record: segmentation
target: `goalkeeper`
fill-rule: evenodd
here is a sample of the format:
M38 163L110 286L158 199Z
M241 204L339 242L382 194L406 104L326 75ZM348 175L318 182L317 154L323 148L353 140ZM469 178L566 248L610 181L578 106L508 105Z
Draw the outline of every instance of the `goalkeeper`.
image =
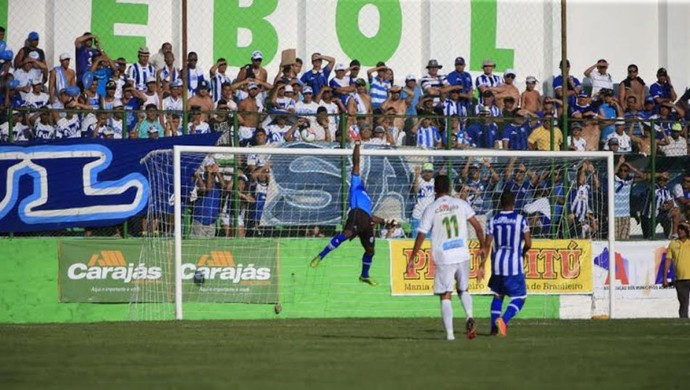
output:
M353 164L349 192L349 203L350 207L346 224L343 231L332 238L329 244L315 257L311 261L310 266L315 269L325 256L345 241L350 240L358 236L364 249L364 253L362 259L362 269L359 280L372 286L376 286L377 282L369 276L369 272L373 259L374 254L375 238L373 225L385 222L382 218L372 215L372 202L366 191L365 185L363 181L360 177L360 142L356 141L353 151Z

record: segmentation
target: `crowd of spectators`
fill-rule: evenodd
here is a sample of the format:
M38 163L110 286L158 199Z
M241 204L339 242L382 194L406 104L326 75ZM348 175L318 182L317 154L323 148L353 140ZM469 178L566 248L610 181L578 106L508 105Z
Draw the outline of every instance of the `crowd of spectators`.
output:
M444 75L442 63L430 58L424 75L406 74L403 85L396 85L395 70L381 62L365 70L358 60L340 61L326 54L313 53L307 66L298 58L271 77L262 65L262 51L254 51L236 75L227 74L228 61L219 57L208 70L199 68L197 52L188 52L183 66L178 68L172 44L165 42L155 54L143 45L137 51L137 62L129 63L123 58L111 58L94 33L85 33L74 40L74 53L59 54L59 64L49 67L37 32L31 32L16 53L4 46L0 52L0 143L63 138L154 138L222 131L224 143L251 146L289 142L350 142L358 140L365 144L426 148L595 151L610 150L619 155L616 179L629 196L632 181L651 181L656 188L655 197L646 197L644 210L639 213L645 237L651 236L657 222L671 235L680 220L687 218L688 193L684 179L680 190L673 191L662 184L669 172L657 173L656 177L640 172L630 177L634 167L622 157L628 154L687 156L688 146L687 126L689 90L679 96L666 69L656 71L656 81L649 86L638 75L638 66L629 64L625 80L614 80L608 71L609 63L602 58L581 73L589 81L581 82L566 60L565 65L570 76L563 82L559 68L551 80L541 82L529 74L525 78L526 89L522 92L515 83L519 73L509 68L501 75L495 72L496 63L490 59L483 61L482 73L475 78L467 71L464 57L455 58L452 71ZM571 179L573 188L555 194L559 186L539 187L546 179L522 164L512 163L501 172L478 176L476 165L466 165L458 191L479 207L478 216L486 213L480 192L502 176L501 182L517 192L516 208L540 209L540 199L559 199L564 212L575 235L586 236L597 230L598 219L591 212L592 193L599 190L598 176L591 173L592 165L581 164ZM242 197L244 202L257 203L257 188L265 190L270 163L257 158L253 165L245 165L239 185L248 190ZM212 184L205 175L198 178L200 193L222 198L233 180ZM427 174L421 167L414 186L428 186ZM549 231L551 222L537 215L532 222ZM630 217L631 210L617 206L616 218ZM227 236L233 234L226 209L223 230ZM546 173L550 181L558 184L560 170ZM209 174L222 175L211 163ZM201 225L194 230L202 235L207 231ZM200 223L209 222L209 216L199 216ZM628 238L621 226L620 239ZM0 28L0 41L4 41L4 29ZM568 103L565 111L562 102L564 95ZM539 89L553 91L552 97Z
M75 53L61 53L57 66L48 66L38 33L32 31L16 54L6 46L0 54L0 103L2 110L0 142L83 137L112 138L150 138L238 129L229 139L243 145L254 144L257 127L266 130L268 143L361 141L366 143L427 148L475 148L523 150L613 150L619 153L651 153L651 136L655 135L655 152L668 156L687 155L686 111L690 92L679 96L666 69L658 69L656 82L648 86L638 75L637 65L629 64L627 79L615 81L608 71L608 62L602 59L584 70L585 84L564 63L570 75L564 84L559 68L552 80L541 82L528 74L523 92L516 86L517 72L511 68L497 75L495 62L487 58L482 64L483 73L473 79L462 56L455 58L453 70L446 75L438 60L429 59L424 76L406 75L403 85L396 85L394 70L381 61L364 72L358 59L339 63L334 57L314 52L307 66L298 57L293 64L284 64L272 79L262 65L263 53L255 50L236 76L227 73L228 61L219 57L208 70L199 68L197 52L189 52L182 67L177 67L172 45L166 42L154 54L145 46L138 49L136 62L130 64L123 58L111 58L94 33L85 33L74 40ZM561 103L564 93L569 104L565 113ZM553 91L553 97L541 93L539 88ZM106 117L99 119L98 110L106 110ZM183 118L185 105L188 113L186 128ZM5 32L0 28L0 42ZM567 138L561 131L568 128Z

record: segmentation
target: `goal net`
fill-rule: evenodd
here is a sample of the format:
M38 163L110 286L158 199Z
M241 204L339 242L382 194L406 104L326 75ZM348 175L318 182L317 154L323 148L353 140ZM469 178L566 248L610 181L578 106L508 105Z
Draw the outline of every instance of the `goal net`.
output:
M421 264L417 275L405 275L404 263L414 242L416 221L421 215L426 196L433 193L433 176L444 174L451 178L454 196L468 200L483 227L496 211L501 192L508 188L516 194L516 208L528 218L534 244L524 263L530 300L522 315L535 318L561 318L563 307L586 316L610 316L609 290L603 288L612 270L603 259L593 259L592 241L600 241L611 252L614 236L612 193L613 155L605 153L428 150L362 145L359 174L373 203L373 214L389 221L374 227L375 253L370 274L380 284L375 288L359 281L363 251L359 239L347 241L329 253L316 269L308 265L342 229L347 218L353 149L309 142L250 148L178 146L173 150L154 151L143 160L148 170L151 190L141 262L162 268L164 277L154 283L143 284L132 297L131 318L152 320L169 319L302 317L436 317L438 308L429 301L433 279L433 264ZM486 281L473 281L470 289L475 295L475 317L488 316L490 296ZM473 250L471 268L473 276L479 260L474 254L479 245L470 233L470 245Z

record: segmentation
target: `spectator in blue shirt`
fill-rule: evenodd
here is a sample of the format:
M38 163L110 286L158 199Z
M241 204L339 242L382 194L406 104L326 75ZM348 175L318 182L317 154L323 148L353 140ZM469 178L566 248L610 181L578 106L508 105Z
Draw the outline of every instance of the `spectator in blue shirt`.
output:
M312 69L304 73L300 79L302 83L311 86L314 95L318 95L320 91L323 87L328 85L328 81L331 71L335 64L335 59L330 56L326 56L319 53L315 53L311 55ZM327 60L328 64L322 68L323 60Z
M472 100L474 91L472 77L470 73L465 71L466 63L464 57L457 57L455 60L455 70L447 75L446 80L449 85L453 86L458 85L463 86L460 90L460 102L465 108L469 109L472 104Z

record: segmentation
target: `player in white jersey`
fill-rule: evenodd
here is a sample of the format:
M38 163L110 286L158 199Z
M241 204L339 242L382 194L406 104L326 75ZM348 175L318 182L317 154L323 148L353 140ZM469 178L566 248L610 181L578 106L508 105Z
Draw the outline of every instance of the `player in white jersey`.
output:
M415 172L415 176L413 182L414 188L413 188L416 198L416 202L412 212L411 225L411 233L413 237L416 236L416 231L423 213L427 206L432 203L435 197L434 190L434 169L432 163L424 163L422 167L416 167Z
M453 317L453 311L451 303L451 295L454 283L467 317L466 326L468 340L476 337L476 326L473 318L472 299L468 292L469 284L470 260L470 253L467 238L468 222L473 226L480 243L484 243L484 234L472 208L466 201L449 196L450 190L450 181L447 175L440 175L435 178L434 188L436 195L436 200L425 209L418 229L413 249L408 260L407 269L407 274L414 274L417 263L417 255L427 234L431 231L431 241L432 257L435 268L434 281L434 294L439 295L441 306L441 312L447 340L454 340ZM483 262L484 252L483 244L479 251L478 255Z

